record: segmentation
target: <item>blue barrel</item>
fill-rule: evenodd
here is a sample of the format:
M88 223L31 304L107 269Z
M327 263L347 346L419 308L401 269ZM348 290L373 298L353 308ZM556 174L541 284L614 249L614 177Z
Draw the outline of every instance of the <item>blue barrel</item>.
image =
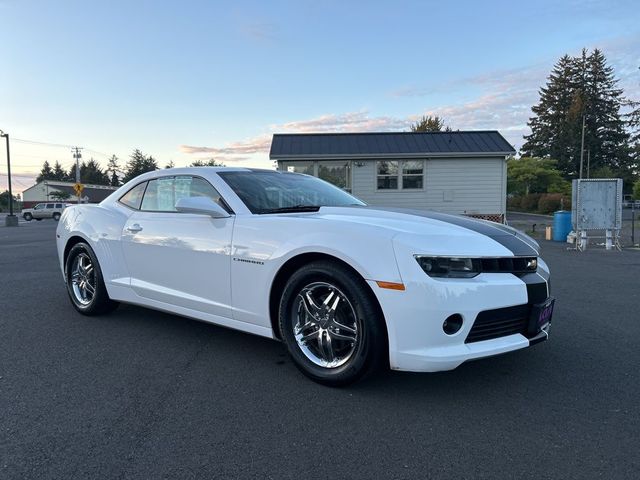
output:
M554 212L553 225L553 235L552 237L554 241L558 241L565 242L567 235L572 231L571 212L569 211L564 211L563 210Z

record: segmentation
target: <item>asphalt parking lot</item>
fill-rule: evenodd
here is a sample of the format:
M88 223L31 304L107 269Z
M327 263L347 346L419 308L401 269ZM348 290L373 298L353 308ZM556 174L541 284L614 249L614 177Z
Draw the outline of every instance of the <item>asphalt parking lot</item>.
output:
M66 296L56 258L53 220L0 229L0 479L46 478L346 478L637 478L640 465L640 350L637 343L640 336L640 252L566 251L566 244L543 242L543 255L552 268L553 293L558 299L549 341L515 353L469 363L452 372L425 374L387 372L346 389L333 389L316 385L299 374L277 342L174 316L127 305L104 317L85 318L74 311Z

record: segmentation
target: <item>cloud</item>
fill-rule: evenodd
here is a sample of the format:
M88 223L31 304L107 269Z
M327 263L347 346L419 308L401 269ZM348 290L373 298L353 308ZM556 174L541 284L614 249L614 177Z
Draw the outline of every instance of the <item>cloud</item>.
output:
M412 119L387 116L371 116L368 111L364 111L349 112L341 114L328 114L305 120L294 121L281 124L273 124L269 126L270 133L261 135L241 141L229 143L221 147L211 146L202 146L182 145L178 148L184 153L191 154L211 154L217 160L230 162L247 160L246 155L269 153L271 143L272 133L344 132L377 131L407 130ZM237 155L245 155L241 157Z
M184 153L191 154L200 154L204 153L211 154L215 156L225 156L243 154L251 154L268 152L271 144L271 135L265 134L247 140L229 143L222 147L196 146L186 145L182 145L178 148ZM230 157L227 161L232 161Z
M277 125L271 125L271 130L275 132L297 132L301 133L316 132L345 132L368 131L389 131L408 128L409 122L407 119L401 119L389 116L382 116L374 117L370 116L368 111L364 110L363 111L351 112L340 114L331 114L323 115L307 120L289 122Z

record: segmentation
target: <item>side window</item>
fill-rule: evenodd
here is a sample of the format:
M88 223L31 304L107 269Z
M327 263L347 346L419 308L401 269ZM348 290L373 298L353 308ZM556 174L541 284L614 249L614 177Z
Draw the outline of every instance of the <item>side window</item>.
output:
M46 209L52 209L54 208L54 204L46 204Z
M226 209L226 206L219 193L210 183L203 179L198 177L180 176L175 177L176 193L176 201L180 198L187 197L207 197Z
M62 208L62 204L55 204L55 208L57 209L61 209Z
M131 208L135 209L139 209L145 189L147 182L144 182L137 185L131 189L120 198L119 202Z
M38 210L43 208L43 204L37 204L34 208L34 210Z
M175 211L174 178L172 177L166 177L150 180L144 195L140 209L144 211L157 211L168 212Z
M177 176L175 177L167 177L150 180L142 201L141 210L145 211L168 212L176 212L175 205L179 199L187 197L208 197L224 208L228 210L226 205L215 188L205 180L199 177L185 176Z

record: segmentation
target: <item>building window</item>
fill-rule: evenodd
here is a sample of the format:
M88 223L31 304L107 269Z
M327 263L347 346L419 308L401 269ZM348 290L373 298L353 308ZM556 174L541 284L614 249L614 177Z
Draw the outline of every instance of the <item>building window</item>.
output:
M376 162L377 174L377 190L401 190L423 189L424 169L424 160L408 160L404 161L387 160Z
M399 187L398 175L399 171L399 161L377 161L377 188L381 190L397 190Z
M346 191L351 192L351 179L350 162L340 161L324 161L322 162L318 162L318 177Z
M402 189L423 189L423 174L424 162L421 160L402 161Z
M304 174L311 175L315 175L314 162L308 161L301 161L299 162L293 162L285 164L285 170L289 172L299 173Z
M317 177L330 183L346 191L351 192L351 161L294 161L292 162L279 162L279 169L284 171L305 174Z

